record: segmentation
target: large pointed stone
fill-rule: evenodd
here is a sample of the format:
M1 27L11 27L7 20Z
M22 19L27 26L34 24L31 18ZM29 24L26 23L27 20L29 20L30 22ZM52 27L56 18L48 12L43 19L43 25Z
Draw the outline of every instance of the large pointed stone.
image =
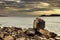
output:
M33 28L36 29L44 29L45 27L45 21L44 20L40 18L36 18L33 23Z

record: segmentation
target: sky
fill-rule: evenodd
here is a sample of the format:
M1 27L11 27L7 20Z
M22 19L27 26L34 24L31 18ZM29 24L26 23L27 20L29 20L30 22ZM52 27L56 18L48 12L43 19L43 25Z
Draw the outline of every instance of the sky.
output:
M32 0L34 1L30 0L20 0L20 2L23 1L24 1L24 4L20 4L19 5L19 0L17 2L18 3L17 7L6 7L4 9L0 9L1 11L0 10L0 15L4 15L15 16L21 16L22 15L23 16L28 15L26 16L30 16L33 15L31 16L41 15L45 15L56 14L60 14L60 0ZM28 3L32 3L33 4L28 4ZM9 3L8 5L10 5ZM16 4L14 5L16 6ZM2 11L3 11L3 12L2 13Z

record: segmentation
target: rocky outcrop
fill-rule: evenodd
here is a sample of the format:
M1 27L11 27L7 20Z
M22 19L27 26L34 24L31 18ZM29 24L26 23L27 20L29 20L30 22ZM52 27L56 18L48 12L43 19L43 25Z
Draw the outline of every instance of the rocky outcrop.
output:
M48 29L44 29L45 27L45 21L44 20L40 18L36 18L33 23L33 27L35 30L35 32L39 32L36 34L41 34L42 36L43 37L50 38L54 38L58 35L54 33L47 30Z
M36 31L35 29L32 28L29 28L24 31L23 29L20 28L17 30L17 28L16 27L3 27L3 28L0 28L1 30L0 30L0 40L60 40L60 37L59 36L57 36L57 34L55 34L56 33L50 32L48 30L45 29L41 29ZM4 28L5 28L5 29ZM11 30L10 30L11 29Z

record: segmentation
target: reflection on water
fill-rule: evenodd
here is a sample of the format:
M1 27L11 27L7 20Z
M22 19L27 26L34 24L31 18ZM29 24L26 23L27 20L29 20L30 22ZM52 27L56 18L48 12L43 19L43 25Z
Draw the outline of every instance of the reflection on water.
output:
M0 17L0 26L7 26L8 27L9 26L13 26L25 28L32 28L33 23L33 19L34 21L35 17ZM46 29L50 30L49 31L57 33L59 36L60 34L60 17L41 17L44 21L45 19L46 24L45 27L46 25ZM1 24L2 24L3 25L1 25Z

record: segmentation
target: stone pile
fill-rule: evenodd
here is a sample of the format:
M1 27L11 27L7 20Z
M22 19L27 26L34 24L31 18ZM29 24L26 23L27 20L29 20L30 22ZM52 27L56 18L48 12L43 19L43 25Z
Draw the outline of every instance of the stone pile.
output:
M0 26L0 40L60 40L60 36L59 36L56 34L45 29L45 21L39 18L36 18L33 23L33 28L24 29L15 27L5 27L1 28Z

